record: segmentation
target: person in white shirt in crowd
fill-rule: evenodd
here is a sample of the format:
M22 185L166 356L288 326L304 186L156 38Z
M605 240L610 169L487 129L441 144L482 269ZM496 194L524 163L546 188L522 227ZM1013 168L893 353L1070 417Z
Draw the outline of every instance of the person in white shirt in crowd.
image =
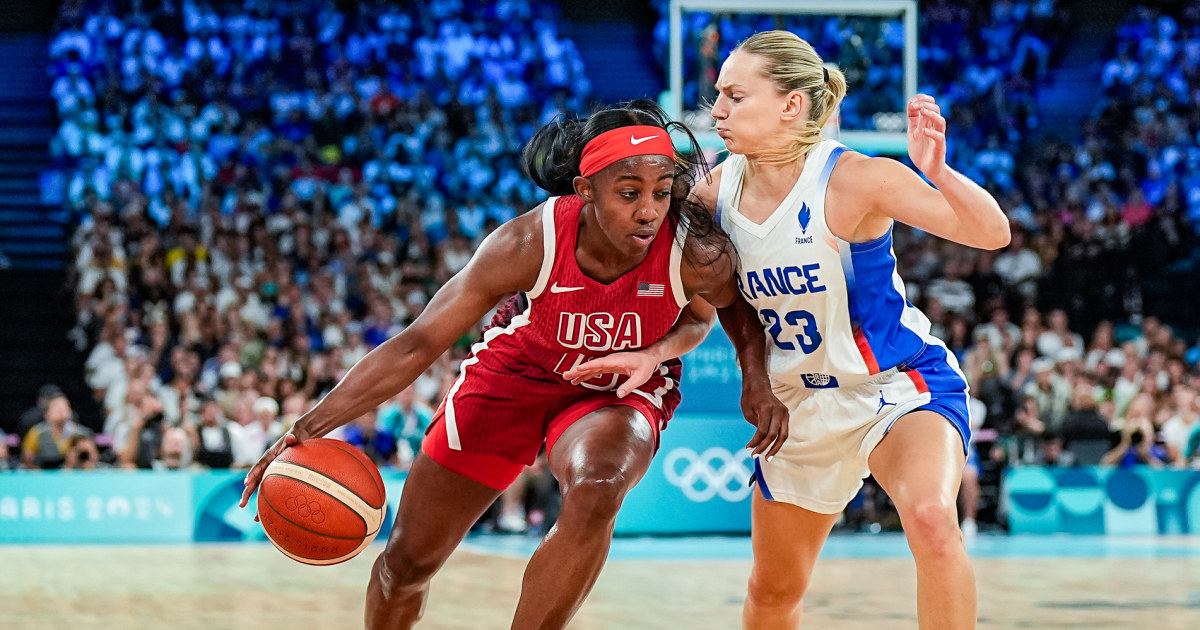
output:
M1111 321L1103 320L1097 326L1093 333L1091 343L1084 358L1085 369L1094 372L1101 363L1106 363L1113 367L1122 367L1125 362L1125 356L1121 349L1115 346L1114 326Z
M1071 395L1071 388L1070 383L1055 371L1055 365L1053 360L1041 357L1033 361L1034 380L1027 384L1023 392L1025 396L1032 398L1037 402L1037 406L1041 413L1041 419L1050 430L1057 432L1061 425L1062 420L1069 408Z
M282 426L278 419L279 409L278 403L273 399L265 396L253 401L243 398L238 402L234 417L236 423L229 426L233 440L233 468L246 468L256 463L265 450L283 433Z
M1019 343L1021 336L1020 328L1015 324L1011 322L1008 311L1001 307L991 309L988 322L979 326L976 330L982 330L989 340L992 347L1009 352Z
M946 310L973 319L974 315L975 299L974 290L963 278L969 273L972 260L948 259L943 266L943 276L930 282L927 287L925 293L926 297L938 300Z
M1085 348L1082 336L1070 330L1066 312L1061 309L1055 309L1048 315L1048 329L1040 335L1037 341L1037 348L1040 355L1060 361L1071 359L1083 359Z
M1038 255L1027 247L1027 238L1024 230L1013 230L1011 244L1006 250L998 255L994 264L994 270L1000 277L1006 288L1015 292L1025 299L1035 298L1037 294L1037 284L1043 270L1042 260Z
M1170 405L1174 412L1167 421L1162 424L1160 432L1163 440L1171 456L1171 461L1181 466L1187 465L1189 443L1192 437L1200 428L1200 397L1197 392L1187 385L1176 385L1172 394Z
M92 350L85 362L86 381L96 395L102 399L107 390L117 385L125 378L125 358L129 347L129 343L124 329L116 326L107 326L101 341Z

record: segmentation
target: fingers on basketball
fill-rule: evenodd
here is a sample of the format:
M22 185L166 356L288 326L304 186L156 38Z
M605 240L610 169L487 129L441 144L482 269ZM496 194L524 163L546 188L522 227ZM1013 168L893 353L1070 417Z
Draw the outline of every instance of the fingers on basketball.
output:
M259 490L258 511L268 539L284 554L299 562L316 565L336 564L354 557L373 540L381 528L386 509L383 481L374 463L361 451L346 443L328 439L314 439L284 451L265 471L265 477Z

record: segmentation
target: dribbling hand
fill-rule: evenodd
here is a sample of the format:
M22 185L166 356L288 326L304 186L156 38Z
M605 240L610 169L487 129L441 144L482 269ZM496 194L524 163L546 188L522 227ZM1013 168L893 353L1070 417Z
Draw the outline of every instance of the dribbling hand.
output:
M914 165L929 179L934 180L945 167L946 149L946 122L941 113L940 108L933 97L925 94L918 94L908 101L907 108L908 126L907 141L909 155Z
M263 475L267 467L287 448L298 444L309 436L299 434L303 433L294 427L277 440L263 455L259 460L248 472L244 482L245 486L239 505L242 508L246 507L250 498L261 483ZM258 520L257 514L254 520Z
M592 378L607 374L618 374L628 377L626 381L620 385L616 391L618 398L623 398L650 379L660 364L647 354L636 352L619 352L602 357L594 358L568 370L562 375L573 384L578 385Z
M752 457L764 455L769 462L779 451L788 438L789 414L788 408L776 398L768 386L745 383L741 403L743 413L747 421L756 426L756 432L746 446L751 452Z

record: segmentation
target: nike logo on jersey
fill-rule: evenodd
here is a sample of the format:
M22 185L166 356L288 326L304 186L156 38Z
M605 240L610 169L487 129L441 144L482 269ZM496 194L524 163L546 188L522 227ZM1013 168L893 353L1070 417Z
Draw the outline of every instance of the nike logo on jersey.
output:
M637 145L649 140L659 137L658 135L655 135L642 138L637 138L631 135L631 139L630 141L632 145Z
M576 291L584 289L586 287L562 287L554 283L550 289L550 293L555 294Z

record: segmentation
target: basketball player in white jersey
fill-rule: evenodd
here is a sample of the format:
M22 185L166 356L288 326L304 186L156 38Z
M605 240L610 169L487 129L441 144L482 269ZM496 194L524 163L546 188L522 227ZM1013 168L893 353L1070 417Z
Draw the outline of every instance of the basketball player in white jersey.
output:
M976 596L973 572L958 524L956 502L969 439L967 384L954 356L931 334L928 319L907 301L892 249L892 225L895 220L965 245L995 250L1009 243L1009 222L989 193L945 164L946 124L933 98L920 94L907 103L909 156L934 187L897 161L856 154L819 133L847 90L842 72L826 69L811 45L788 31L758 32L736 48L722 66L711 116L731 155L694 194L716 212L739 254L738 282L746 304L721 310L722 324L737 346L763 342L753 331L760 321L767 331L767 365L776 395L789 410L788 440L776 456L755 459L756 492L752 510L754 564L742 620L746 628L796 628L800 623L802 598L821 547L841 511L856 494L866 476L873 475L896 504L918 571L918 621L921 629L976 627ZM610 354L567 375L583 379L603 370L647 375L646 358ZM760 433L778 430L760 423Z

